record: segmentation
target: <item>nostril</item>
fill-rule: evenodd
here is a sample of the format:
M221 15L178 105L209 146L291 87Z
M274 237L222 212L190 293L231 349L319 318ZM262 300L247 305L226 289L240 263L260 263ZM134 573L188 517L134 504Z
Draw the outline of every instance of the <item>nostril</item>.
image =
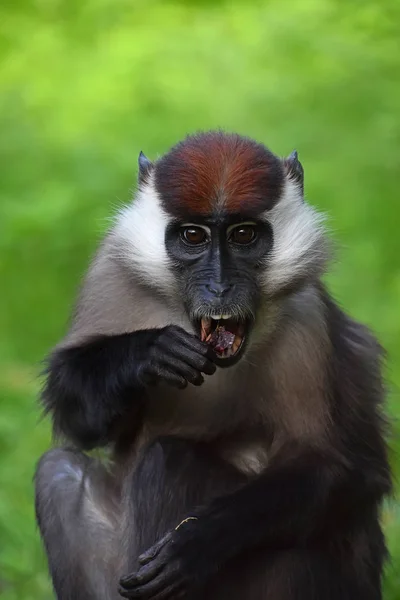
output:
M213 294L218 297L222 296L232 288L232 284L218 283L212 282L214 283L208 284L207 283L206 288Z

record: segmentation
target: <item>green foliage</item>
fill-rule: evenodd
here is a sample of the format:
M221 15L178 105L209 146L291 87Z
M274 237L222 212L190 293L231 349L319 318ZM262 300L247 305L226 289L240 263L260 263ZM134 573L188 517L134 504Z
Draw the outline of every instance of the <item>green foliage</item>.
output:
M348 0L290 0L211 2L146 0L3 0L0 6L0 279L0 596L6 600L52 599L45 562L34 521L31 477L39 454L50 445L50 426L41 420L35 403L38 387L37 374L44 355L63 333L73 297L89 257L115 208L128 200L136 178L136 159L141 149L153 159L189 131L217 126L251 135L283 155L296 148L305 168L307 199L330 215L332 230L340 246L339 259L327 281L337 298L353 315L371 325L388 351L389 409L394 419L393 466L399 473L397 417L400 413L400 308L400 215L397 205L400 140L399 103L400 99L399 0ZM385 511L384 520L392 555L385 586L385 600L400 600L400 576L396 568L400 559L400 505L393 500Z

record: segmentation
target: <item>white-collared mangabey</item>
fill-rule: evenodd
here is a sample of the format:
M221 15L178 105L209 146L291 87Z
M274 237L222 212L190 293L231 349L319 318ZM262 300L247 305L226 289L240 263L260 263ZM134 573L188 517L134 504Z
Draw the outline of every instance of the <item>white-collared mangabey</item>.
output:
M189 136L153 164L141 153L139 160L139 189L133 203L122 210L98 251L84 281L68 335L50 354L42 399L53 420L55 433L68 437L74 447L52 449L41 458L36 475L36 511L58 600L109 600L121 597L160 600L178 598L272 600L380 600L385 544L378 517L382 500L391 489L382 411L381 348L370 332L339 309L320 281L330 254L322 217L303 200L303 170L295 152L283 160L252 139L216 131ZM84 452L100 446L112 448L112 461L107 467Z

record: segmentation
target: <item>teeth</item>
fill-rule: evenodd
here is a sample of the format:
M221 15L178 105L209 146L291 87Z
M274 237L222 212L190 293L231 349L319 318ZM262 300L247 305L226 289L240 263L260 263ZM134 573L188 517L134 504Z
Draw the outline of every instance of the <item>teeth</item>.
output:
M203 328L209 328L211 325L211 319L207 318L202 318L201 320Z
M232 315L230 314L214 314L216 315L211 315L211 319L216 320L220 320L222 319L227 320L232 318Z
M201 319L201 340L204 341L210 337L209 331L211 327L211 319L206 318L202 318L204 319Z
M236 336L233 344L231 348L232 352L232 353L236 353L240 346L241 342L241 338L238 336Z

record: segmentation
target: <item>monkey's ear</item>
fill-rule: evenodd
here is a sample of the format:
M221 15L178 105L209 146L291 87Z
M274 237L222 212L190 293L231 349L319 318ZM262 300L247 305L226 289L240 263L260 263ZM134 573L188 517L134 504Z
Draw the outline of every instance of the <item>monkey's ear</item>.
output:
M139 169L138 176L139 183L145 183L153 167L153 163L146 157L142 151L141 150L138 159L138 165Z
M298 183L303 191L304 187L304 170L298 158L298 154L295 149L290 155L283 160L284 167L289 178Z

